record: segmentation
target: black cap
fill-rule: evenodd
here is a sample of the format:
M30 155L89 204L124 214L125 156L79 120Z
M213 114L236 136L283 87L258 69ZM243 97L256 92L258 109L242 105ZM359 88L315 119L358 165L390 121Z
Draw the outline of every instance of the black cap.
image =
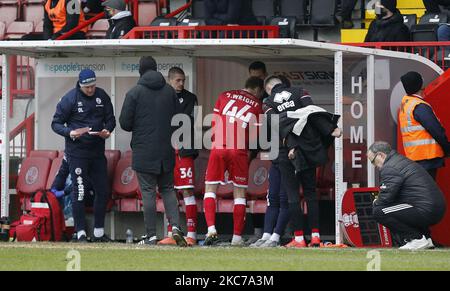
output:
M125 11L126 9L126 5L124 0L107 0L101 4L103 5L101 6L108 7L119 10L120 11Z
M380 3L382 5L387 9L391 11L392 12L396 12L397 10L397 1L395 0L381 0Z
M417 72L413 71L410 71L401 77L401 81L405 90L408 95L411 95L416 93L422 89L423 83L423 79L421 75Z
M154 58L150 56L144 56L143 58L142 56L139 62L139 72L141 76L146 72L150 70L155 71L157 70L157 64Z

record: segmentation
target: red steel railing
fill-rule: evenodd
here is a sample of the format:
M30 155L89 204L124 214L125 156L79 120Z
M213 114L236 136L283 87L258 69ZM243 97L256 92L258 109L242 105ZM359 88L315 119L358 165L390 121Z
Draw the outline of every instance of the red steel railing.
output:
M122 38L127 39L212 39L216 38L235 39L258 38L275 38L279 37L279 26L176 26L158 27L154 27L134 27L129 33Z
M10 132L10 156L17 156L23 158L30 155L30 151L34 149L34 129L35 117L34 113L24 120L15 128Z

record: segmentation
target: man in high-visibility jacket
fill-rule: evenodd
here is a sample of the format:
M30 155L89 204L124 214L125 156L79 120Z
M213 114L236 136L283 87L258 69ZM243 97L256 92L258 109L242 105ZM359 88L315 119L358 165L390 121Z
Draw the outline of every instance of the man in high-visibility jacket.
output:
M78 0L47 0L44 7L44 26L43 24L44 39L50 39L55 40L60 36L76 27L80 24L85 21L84 13L81 7L81 2ZM68 38L69 39L85 39L85 34L89 27L85 27Z
M399 113L399 124L401 132L404 149L407 157L423 166L434 179L436 178L437 169L444 166L444 158L450 154L450 144L447 138L445 130L436 116L430 104L423 100L422 93L423 80L421 75L417 72L411 71L401 77L401 81L406 91L407 95L403 97Z

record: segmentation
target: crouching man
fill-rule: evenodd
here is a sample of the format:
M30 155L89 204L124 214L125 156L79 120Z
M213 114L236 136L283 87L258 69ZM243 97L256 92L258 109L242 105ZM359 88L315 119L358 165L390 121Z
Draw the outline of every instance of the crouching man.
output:
M437 223L443 218L446 208L446 206L443 194L431 176L418 164L394 151L388 143L380 141L371 145L368 151L367 156L371 163L380 170L380 175L381 183L379 197L374 201L373 208L373 214L377 222L389 228L392 233L400 238L405 243L399 249L412 250L416 250L434 248L430 235L429 227Z

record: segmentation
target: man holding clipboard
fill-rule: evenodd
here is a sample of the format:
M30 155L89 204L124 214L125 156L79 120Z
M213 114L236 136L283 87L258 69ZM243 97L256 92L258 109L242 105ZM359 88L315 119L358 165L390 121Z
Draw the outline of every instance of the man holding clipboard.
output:
M112 104L109 95L102 89L96 87L96 75L91 69L83 69L79 75L79 80L76 87L68 92L58 103L52 122L52 129L58 134L65 137L65 152L69 165L73 188L72 193L73 213L78 242L87 242L84 207L85 187L85 180L89 179L95 192L94 207L94 231L93 242L107 242L111 240L104 234L104 226L107 198L107 172L106 159L104 154L105 148L105 140L109 138L116 125Z

